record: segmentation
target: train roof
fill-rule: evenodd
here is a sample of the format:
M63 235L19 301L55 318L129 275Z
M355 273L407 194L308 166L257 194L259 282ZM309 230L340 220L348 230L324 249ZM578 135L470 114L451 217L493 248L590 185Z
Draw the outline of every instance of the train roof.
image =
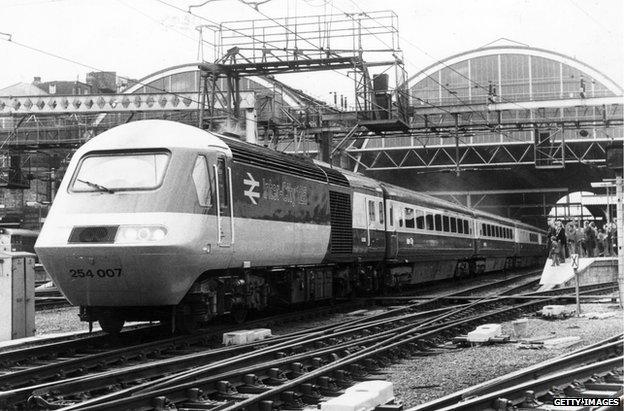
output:
M85 143L76 153L82 154L91 151L157 148L175 148L173 147L204 149L212 147L228 150L228 147L221 138L215 134L196 127L177 122L164 120L140 120L118 126L102 133Z

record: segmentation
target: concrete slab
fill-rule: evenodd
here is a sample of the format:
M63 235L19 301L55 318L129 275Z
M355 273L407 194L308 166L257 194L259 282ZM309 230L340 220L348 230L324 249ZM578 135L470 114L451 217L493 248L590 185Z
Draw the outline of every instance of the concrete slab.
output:
M579 258L579 263L578 272L581 285L613 281L617 278L617 257L593 257L591 258ZM552 266L552 260L547 260L544 267L540 281L541 288L537 291L543 291L550 290L559 286L564 286L573 285L574 275L574 271L572 267L572 259L568 258L564 262L557 266Z

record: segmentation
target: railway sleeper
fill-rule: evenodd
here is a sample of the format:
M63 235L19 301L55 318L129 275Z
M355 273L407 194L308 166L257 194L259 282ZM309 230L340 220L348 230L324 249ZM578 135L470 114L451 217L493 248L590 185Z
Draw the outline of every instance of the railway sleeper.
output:
M267 378L263 379L263 383L267 385L274 385L272 386L280 385L286 382L288 379L286 376L286 372L278 368L270 368L267 373Z
M245 394L258 394L268 390L270 388L260 380L256 374L247 374L243 376L243 384L237 387L238 392Z
M281 408L294 409L302 409L305 405L302 399L302 395L297 392L288 390L290 391L285 391L280 394L280 401L282 404Z
M310 371L309 370L309 369L300 362L295 362L293 363L292 363L290 368L291 368L290 372L288 374L288 378L292 379L300 376Z
M316 379L316 384L321 394L325 396L335 396L340 395L341 390L337 383L335 379L330 376L321 376Z
M318 404L323 398L317 385L310 383L304 383L299 387L301 395L302 400L307 404Z
M353 378L352 380L351 375L348 370L340 369L334 371L333 375L336 383L339 387L344 388L350 387L353 383Z

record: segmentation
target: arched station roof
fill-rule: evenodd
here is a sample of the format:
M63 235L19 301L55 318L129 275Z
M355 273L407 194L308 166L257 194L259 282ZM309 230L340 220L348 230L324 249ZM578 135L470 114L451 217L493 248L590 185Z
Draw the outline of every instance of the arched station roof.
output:
M128 94L146 92L197 92L199 89L199 78L200 72L198 66L200 63L194 62L174 66L163 69L150 74L140 79L137 83L126 88L123 92ZM289 106L295 106L302 105L297 95L286 88L281 87L277 84L268 79L260 77L247 77L242 79L240 86L241 90L253 90L257 91L268 90L272 90L274 87L279 90L279 100Z
M429 103L447 105L473 103L483 103L493 89L496 95L508 101L526 101L577 98L584 84L586 97L620 96L624 94L623 89L605 74L587 64L569 56L548 50L524 46L506 45L480 48L454 55L431 65L410 78L409 82L412 96Z

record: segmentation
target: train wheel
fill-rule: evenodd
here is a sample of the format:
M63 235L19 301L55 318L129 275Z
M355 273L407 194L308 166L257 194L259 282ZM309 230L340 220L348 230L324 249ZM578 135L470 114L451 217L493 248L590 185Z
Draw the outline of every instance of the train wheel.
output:
M246 306L239 304L235 304L237 305L233 305L230 312L233 320L236 324L240 324L244 322L247 318L248 310Z
M125 322L122 318L117 317L113 315L108 315L103 317L98 320L99 324L103 331L109 334L119 334Z

